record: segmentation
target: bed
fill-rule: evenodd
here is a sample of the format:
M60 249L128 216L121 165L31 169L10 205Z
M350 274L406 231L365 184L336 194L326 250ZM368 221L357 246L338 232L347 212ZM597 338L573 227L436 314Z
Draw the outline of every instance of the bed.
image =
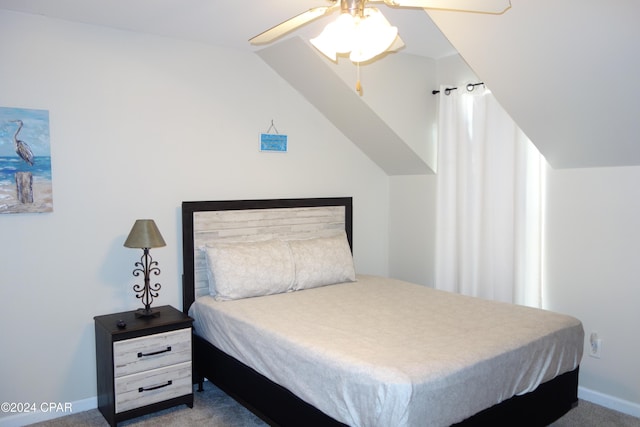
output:
M584 338L581 322L572 317L540 310L456 295L397 280L355 274L353 267L352 198L326 198L183 202L183 311L194 317L194 381L209 380L271 425L283 426L399 426L494 425L545 426L556 420L577 404L578 373Z

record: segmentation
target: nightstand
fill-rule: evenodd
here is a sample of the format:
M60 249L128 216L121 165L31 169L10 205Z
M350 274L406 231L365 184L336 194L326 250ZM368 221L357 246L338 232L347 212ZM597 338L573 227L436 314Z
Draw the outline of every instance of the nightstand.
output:
M192 361L192 319L170 305L153 308L161 313L157 317L139 318L135 316L136 310L94 317L95 326L97 375L98 408L110 425L115 427L118 422L177 405L185 404L193 408Z

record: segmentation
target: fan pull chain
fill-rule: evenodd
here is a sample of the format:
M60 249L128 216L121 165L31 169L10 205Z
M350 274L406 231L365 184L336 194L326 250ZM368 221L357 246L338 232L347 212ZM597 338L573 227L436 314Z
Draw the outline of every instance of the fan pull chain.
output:
M362 89L360 79L360 64L359 62L355 65L357 65L357 79L355 88L361 97L362 95Z

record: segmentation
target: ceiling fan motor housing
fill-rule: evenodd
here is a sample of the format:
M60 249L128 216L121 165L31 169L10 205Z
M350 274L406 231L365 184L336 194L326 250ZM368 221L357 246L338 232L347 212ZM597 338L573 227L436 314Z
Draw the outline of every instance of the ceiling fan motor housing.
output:
M353 16L363 17L364 8L365 0L340 0L341 9L341 13L348 13Z

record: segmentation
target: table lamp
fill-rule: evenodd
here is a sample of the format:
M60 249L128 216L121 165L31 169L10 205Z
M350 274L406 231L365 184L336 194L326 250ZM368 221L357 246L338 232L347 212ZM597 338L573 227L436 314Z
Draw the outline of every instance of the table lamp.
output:
M139 262L134 263L136 267L133 271L133 275L137 277L142 274L144 278L144 285L134 284L133 289L136 293L136 297L142 300L144 308L136 311L136 317L156 317L160 312L151 310L151 304L154 298L158 297L161 286L160 283L150 284L150 274L160 275L160 271L157 262L152 260L149 249L153 248L167 246L154 221L150 219L138 219L135 222L124 244L125 247L143 249L143 254Z

